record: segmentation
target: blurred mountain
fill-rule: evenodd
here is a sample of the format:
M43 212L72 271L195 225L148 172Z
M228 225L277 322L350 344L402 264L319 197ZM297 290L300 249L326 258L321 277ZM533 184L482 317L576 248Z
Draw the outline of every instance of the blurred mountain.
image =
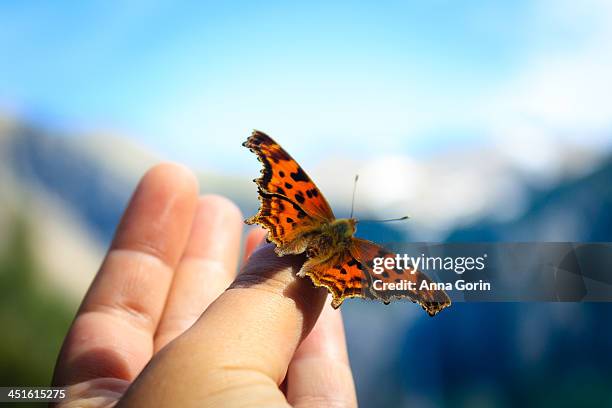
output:
M386 215L402 215L386 208L393 203L415 209L414 218L405 224L360 224L357 235L383 243L411 240L427 240L430 227L438 232L432 237L452 241L516 241L537 240L568 241L608 240L612 229L612 216L609 210L612 199L612 160L604 160L596 170L583 175L575 171L577 160L591 162L589 154L582 151L569 156L568 165L559 166L560 181L543 186L521 172L494 150L458 152L451 156L444 154L421 164L399 156L392 159L363 164L360 185L362 218L378 217L381 210ZM35 228L42 264L51 266L50 276L70 283L81 294L96 269L132 191L141 175L161 158L125 138L108 134L70 134L9 117L0 117L0 223L11 211L27 212ZM246 215L255 212L258 204L251 177L232 177L211 173L199 173L202 193L220 193L235 201ZM339 217L348 212L348 202L339 199L351 185L335 177L323 176L337 173L338 167L350 167L350 162L340 160L324 162L313 170L313 175L327 194ZM381 193L375 197L369 197L387 178L397 182L395 195L403 194L397 202ZM500 207L516 208L511 216L500 217L493 212ZM432 179L417 186L415 181L418 176ZM76 274L72 269L76 263L87 271ZM438 203L449 188L454 195ZM459 221L445 219L447 213L456 214ZM452 230L435 229L443 224ZM339 209L333 201L343 201Z
M528 193L527 200L528 205L522 216L514 220L505 222L493 222L489 220L480 220L450 233L447 240L453 242L494 241L518 242L522 241L581 242L604 242L612 240L612 158L603 161L595 171L582 177L562 182L550 190L533 190Z

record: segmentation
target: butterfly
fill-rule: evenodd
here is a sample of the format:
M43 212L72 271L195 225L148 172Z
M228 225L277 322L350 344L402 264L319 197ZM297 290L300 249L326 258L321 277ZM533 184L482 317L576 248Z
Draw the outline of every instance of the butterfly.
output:
M268 230L267 240L275 244L275 251L278 256L305 253L307 258L297 275L301 277L309 277L315 286L327 287L332 296L331 306L336 309L348 298L378 299L388 305L393 298L407 298L420 305L431 317L452 303L443 290L420 290L422 281L432 282L425 274L412 268L402 269L394 267L385 269L380 273L374 273L374 258L396 257L393 253L374 243L354 236L358 220L354 218L336 218L327 201L315 184L294 159L277 143L265 133L255 130L243 145L256 154L263 167L260 177L254 180L258 187L260 207L256 215L244 221L248 224L260 224ZM389 290L389 284L398 283L403 281L414 282L413 290Z

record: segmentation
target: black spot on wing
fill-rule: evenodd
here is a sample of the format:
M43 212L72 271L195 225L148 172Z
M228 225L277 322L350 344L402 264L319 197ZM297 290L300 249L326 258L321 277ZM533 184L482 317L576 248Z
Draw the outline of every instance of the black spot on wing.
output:
M302 169L303 168L298 167L297 171L295 172L290 173L290 176L294 181L299 182L306 182L310 181L310 180L306 174Z

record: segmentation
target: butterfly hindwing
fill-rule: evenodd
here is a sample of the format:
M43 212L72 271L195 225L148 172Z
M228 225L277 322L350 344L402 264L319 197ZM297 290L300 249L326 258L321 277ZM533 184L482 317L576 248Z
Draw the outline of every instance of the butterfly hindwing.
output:
M450 306L451 302L446 293L442 290L435 290L419 289L423 281L431 283L431 279L421 272L411 267L405 269L401 268L383 268L383 272L379 274L374 273L374 258L395 258L395 254L372 242L357 238L353 238L352 254L365 267L366 272L369 276L372 283L369 289L369 297L379 299L388 304L394 298L401 298L406 297L422 306L427 313L432 316L436 314L443 309ZM385 290L383 284L398 283L402 283L402 281L413 282L415 290ZM381 282L375 283L376 279Z
M270 194L277 194L300 206L309 216L324 221L330 221L334 219L333 211L322 194L310 178L293 158L277 143L265 133L255 130L243 145L255 153L264 166L261 177L255 180L261 191Z
M324 286L329 290L333 298L331 303L333 308L338 308L342 303L344 299L354 297L365 297L370 285L370 281L364 266L347 250L336 253L329 259L322 261L316 258L312 258L306 261L299 272L298 276L309 276L316 286Z

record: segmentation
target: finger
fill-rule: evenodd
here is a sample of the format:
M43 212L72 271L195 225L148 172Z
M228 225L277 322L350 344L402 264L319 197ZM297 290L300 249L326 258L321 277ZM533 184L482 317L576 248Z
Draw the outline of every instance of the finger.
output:
M74 384L66 387L66 398L55 405L49 404L57 408L97 407L113 407L127 389L129 385L129 381L113 378L99 378Z
M192 223L197 201L197 179L188 169L175 164L160 164L147 172L137 187L121 221L110 249L79 310L64 344L58 363L55 380L56 384L68 384L99 377L111 377L132 380L150 358L153 350L153 338L165 301L175 267L184 249Z
M287 400L295 408L324 406L357 407L357 402L353 378L349 363L344 332L340 310L335 310L327 304L312 331L297 350L290 364L287 376Z
M175 404L182 406L198 403L212 406L239 402L265 406L286 406L286 399L278 387L285 376L288 365L299 343L312 329L326 298L326 289L314 288L309 278L300 278L295 275L305 258L301 256L276 257L272 245L265 245L254 252L233 285L207 308L200 319L184 334L161 351L128 391L123 401L126 405ZM187 377L190 381L178 381ZM181 401L173 400L178 395Z
M220 196L208 195L200 199L189 240L182 258L177 268L168 299L155 339L155 351L160 349L191 326L214 299L218 297L231 283L236 275L242 228L242 216L239 209L229 200Z
M264 243L267 232L264 228L257 226L252 229L249 232L246 239L243 260L243 264L245 263L257 247Z

